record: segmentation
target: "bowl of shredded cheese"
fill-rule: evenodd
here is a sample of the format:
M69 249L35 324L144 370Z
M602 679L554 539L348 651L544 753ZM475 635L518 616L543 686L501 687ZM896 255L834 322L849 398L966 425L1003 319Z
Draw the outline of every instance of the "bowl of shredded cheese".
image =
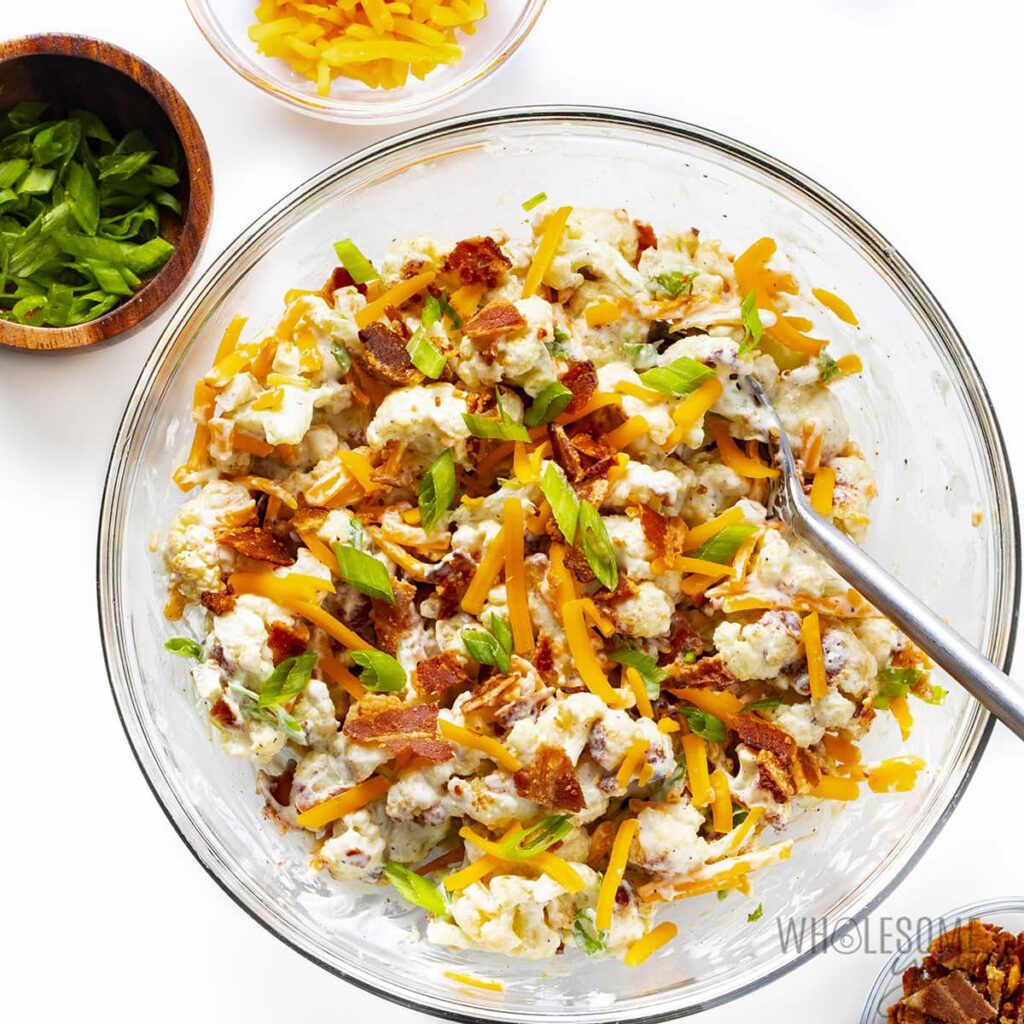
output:
M749 362L791 381L795 405L821 422L835 386L856 450L832 427L803 439L811 495L989 657L1006 667L1013 644L1020 570L1014 492L996 420L964 344L918 276L870 225L811 180L738 142L664 118L593 108L533 108L475 114L402 134L326 169L268 211L215 262L171 319L144 369L115 442L101 516L99 582L101 629L115 700L140 765L175 829L228 894L283 941L336 975L404 1005L450 1019L595 1022L668 1020L754 991L822 950L831 921L862 919L911 869L957 804L989 737L990 719L966 694L899 644L857 596L784 549L764 513L771 473L736 384ZM757 754L743 783L743 747L763 750L784 731L803 753L784 815ZM566 752L558 793L533 778L546 722ZM446 613L436 567L459 550L473 580ZM517 697L492 714L481 682L509 677L518 674ZM419 498L370 514L409 472ZM681 549L649 557L648 544L685 520ZM673 572L689 633L657 594ZM853 500L863 460L874 470L871 507ZM419 617L389 631L390 612L404 593ZM594 363L587 403L571 411L585 361ZM571 723L549 722L548 708L585 711ZM416 730L390 728L412 709Z
M415 118L453 103L496 71L518 48L537 21L546 0L520 0L490 4L485 0L247 0L241 4L224 0L187 0L189 9L207 41L236 72L281 103L315 117L343 123L388 123Z

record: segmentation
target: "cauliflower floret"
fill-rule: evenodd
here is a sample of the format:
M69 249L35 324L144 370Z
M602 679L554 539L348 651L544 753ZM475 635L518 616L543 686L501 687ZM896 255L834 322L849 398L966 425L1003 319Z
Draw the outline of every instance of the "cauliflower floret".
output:
M802 445L805 425L809 424L820 430L822 435L821 462L826 465L845 448L849 440L849 428L840 404L831 390L817 382L816 370L813 382L799 386L802 379L796 371L787 375L789 385L781 387L773 403L786 430L793 449L799 451Z
M826 731L846 728L852 720L856 705L835 690L829 690L826 695L818 699L791 705L782 705L771 714L774 723L791 735L799 747L809 747L819 742Z
M525 821L537 816L539 810L536 804L518 796L513 778L504 772L496 771L481 778L452 778L448 784L451 808L454 814L467 816L484 824L493 831L500 831L517 821Z
M873 686L880 666L872 654L851 629L840 626L829 626L822 637L825 668L830 685L854 697L862 696Z
M293 801L297 810L301 812L337 793L350 788L367 778L391 756L384 748L351 740L343 733L339 732L330 740L325 749L308 752L297 765L293 781Z
M845 581L819 558L802 542L793 538L787 541L779 530L767 530L752 563L748 586L760 586L775 589L783 593L796 593L816 598L831 597L844 597L849 589Z
M868 509L877 492L873 475L867 463L858 456L846 456L833 459L830 464L836 474L833 498L833 517L855 540L863 541L869 522Z
M598 696L588 693L573 693L557 701L543 710L536 720L525 719L515 723L505 741L507 747L525 763L530 763L541 746L553 746L562 748L575 765L587 743L591 728L608 711L607 706Z
M323 845L319 853L319 859L337 881L352 880L376 881L380 876L384 865L388 842L380 825L367 807L346 815L333 825L331 837Z
M668 635L671 629L672 616L674 611L674 603L662 588L651 582L644 581L637 584L636 593L609 606L611 617L620 632L630 637L651 638Z
M732 283L734 278L731 260L721 251L719 241L701 241L692 231L679 234L669 233L660 236L656 247L646 249L641 256L637 269L647 282L648 287L656 297L665 299L670 295L657 279L662 274L676 274L689 275L697 271L685 294L701 298L716 299L721 296L725 281Z
M202 591L219 591L223 589L221 551L216 538L216 528L240 525L255 517L255 504L246 487L226 481L215 480L205 486L199 494L181 507L168 529L163 552L171 586L175 588L189 601L198 602ZM227 552L225 559L233 557Z
M782 668L799 659L801 651L799 618L791 611L769 611L747 625L724 620L714 631L714 644L729 671L740 681L773 679Z
M685 874L704 863L709 855L709 844L698 834L705 821L704 816L688 800L677 803L644 808L637 814L638 830L631 854L631 859L646 870L667 874Z
M214 641L220 645L229 670L234 678L250 689L257 688L272 673L274 666L272 653L266 643L268 635L264 615L268 610L265 605L278 609L265 599L249 595L241 595L236 601L233 610L214 618L212 636ZM283 611L275 617L279 620L291 620L291 616Z
M380 264L380 271L382 282L385 287L390 287L411 276L433 269L440 269L445 257L454 247L451 241L439 240L426 236L415 236L392 244Z
M626 712L618 710L608 710L601 720L592 729L588 746L589 751L595 762L607 771L614 771L621 763L629 749L638 741L646 742L647 747L643 762L651 769L651 776L648 782L654 782L669 775L676 768L671 739L659 730L653 720L647 718L633 719Z
M415 822L389 822L387 860L403 863L415 863L424 859L447 835L449 826L446 822L428 825Z
M694 480L694 473L681 462L675 459L666 461L666 468L656 470L644 462L630 460L626 465L624 474L613 481L602 503L602 508L624 509L630 505L660 503L664 515L677 516L683 507L683 500Z
M622 410L627 417L642 416L650 426L648 438L660 447L665 443L676 427L671 415L672 405L668 400L657 403L648 403L630 394L622 394ZM615 384L624 381L642 387L639 375L626 362L616 361L598 367L598 389L603 392L611 392L615 390Z
M682 516L690 526L706 522L735 504L749 493L749 482L707 453L698 453L689 464L695 477L682 508Z
M855 621L852 626L861 642L875 659L877 666L882 668L889 664L894 652L900 649L906 642L901 632L889 620L879 617L872 617Z
M562 233L556 254L544 276L544 283L557 290L580 288L585 279L580 270L586 269L591 276L613 285L626 295L634 295L644 290L643 279L633 266L637 248L637 232L626 211L574 208ZM535 237L539 239L550 213L539 215L534 226Z
M367 430L367 442L374 450L380 450L391 440L401 441L409 446L409 451L427 460L433 460L445 449L452 449L457 460L464 460L466 450L465 442L470 434L462 415L469 411L465 398L457 393L453 385L446 383L424 385L397 389L384 398Z
M430 766L401 775L388 791L386 802L387 815L396 821L405 822L414 821L434 825L447 821L452 815L451 802L448 796L447 785L453 773L454 765L450 762Z
M654 556L647 539L640 519L626 516L603 516L602 520L607 531L614 550L619 568L633 580L648 580L652 578L650 563Z
M299 721L305 732L307 744L314 748L321 748L327 745L338 732L338 724L335 707L326 684L319 680L311 680L296 700L291 712L292 716Z

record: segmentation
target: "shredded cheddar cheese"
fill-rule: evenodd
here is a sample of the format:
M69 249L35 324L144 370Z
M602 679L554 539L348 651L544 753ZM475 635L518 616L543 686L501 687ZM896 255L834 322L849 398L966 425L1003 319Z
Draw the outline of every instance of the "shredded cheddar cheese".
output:
M826 696L828 691L828 684L821 638L820 619L817 612L811 612L801 620L801 635L805 646L810 688L811 699L820 699Z
M557 251L568 218L572 211L572 206L562 206L550 215L541 238L536 248L534 256L525 278L522 295L523 299L532 297L536 292Z
M518 497L509 497L504 504L504 565L510 624L512 629L516 654L526 654L534 648L534 637L528 602L526 574L524 558L524 527L522 503Z
M586 307L585 312L585 319L589 327L598 327L612 323L621 318L622 311L618 303L611 299L603 299Z
M712 419L708 421L707 428L715 439L722 462L740 476L750 479L773 479L778 477L780 472L777 468L767 466L758 459L743 453L731 436L724 421Z
M744 521L745 517L743 510L737 506L726 511L706 522L691 528L686 535L683 544L684 551L693 551L700 547L727 526L739 524Z
M580 892L586 887L583 879L564 859L548 851L543 851L512 862L518 864L533 865L558 883L570 893ZM484 839L478 835L470 827L463 827L459 834L467 842L503 861L508 860L502 854L501 846Z
M812 290L813 296L824 306L834 313L841 321L853 326L858 326L858 320L851 308L846 302L831 292L820 288L816 288Z
M633 818L623 821L618 827L609 857L609 863L599 890L595 915L595 927L599 930L609 930L611 926L616 894L625 872L631 846L638 830L638 820Z
M386 794L391 785L390 780L380 775L374 775L369 779L339 794L333 796L296 815L296 823L304 828L315 831L363 807Z
M842 801L850 801L855 800L860 796L858 784L852 779L835 776L823 776L817 785L810 791L810 795L818 798Z
M673 940L678 935L678 928L673 922L663 922L640 939L631 944L624 958L625 965L629 967L635 967L647 960L650 956Z
M900 729L902 739L906 741L911 735L913 724L913 717L907 696L893 697L890 703L890 710Z
M812 507L822 516L829 519L832 515L836 477L836 470L832 467L820 467L814 476L809 496Z
M723 768L718 768L709 776L713 795L712 804L712 825L716 832L724 835L732 830L732 801L728 783L728 777Z
M644 683L639 673L634 667L626 666L623 671L624 678L634 696L637 708L642 716L653 719L653 708ZM673 724L678 728L678 723L674 723L667 719L663 719L666 723Z
M505 564L505 528L503 527L487 546L461 602L462 609L472 615L478 615L483 609L488 594Z
M477 978L471 975L446 969L444 972L445 977L457 982L487 991L504 992L504 985L500 981Z
M663 446L663 450L670 452L682 442L688 432L694 428L722 394L722 385L716 376L706 381L677 405L672 414L675 427Z
M614 449L622 449L649 432L651 426L644 417L638 415L630 418L622 424L605 435L603 440Z
M705 739L694 734L690 733L683 736L681 740L687 768L687 777L694 806L699 808L707 806L712 801L712 797Z
M644 759L649 745L647 740L637 739L631 745L621 763L616 775L616 782L619 788L626 789Z
M925 761L918 756L901 756L885 760L873 768L868 769L867 778L869 788L875 793L896 792L908 792L914 788L918 774L926 767Z
M368 304L357 312L355 318L358 327L364 328L384 315L388 306L399 308L411 298L428 287L435 280L436 272L426 271L400 282L376 299Z
M506 771L512 773L519 771L522 766L518 759L497 739L483 735L445 719L438 719L438 726L441 737L460 746L474 749L488 757Z
M585 619L582 600L573 600L563 605L562 611L567 641L576 668L588 689L611 706L616 702L617 696L610 684L595 654Z
M453 892L460 891L481 880L500 866L501 862L498 858L490 854L485 854L465 867L445 877L442 883L447 890Z

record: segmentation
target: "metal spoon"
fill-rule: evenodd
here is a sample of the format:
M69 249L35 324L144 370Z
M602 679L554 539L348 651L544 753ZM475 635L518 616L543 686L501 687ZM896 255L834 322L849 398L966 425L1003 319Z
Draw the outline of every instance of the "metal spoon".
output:
M876 608L896 625L935 662L1020 738L1024 740L1024 689L989 661L855 543L813 509L804 493L802 481L781 419L758 381L752 377L746 379L756 399L771 418L771 443L776 447L781 476L773 500L775 510L789 527Z

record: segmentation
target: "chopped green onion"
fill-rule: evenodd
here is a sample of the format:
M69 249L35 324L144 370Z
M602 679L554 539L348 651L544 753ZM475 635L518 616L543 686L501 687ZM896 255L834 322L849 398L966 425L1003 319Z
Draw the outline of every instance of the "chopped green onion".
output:
M782 702L781 697L773 696L758 700L744 706L740 711L741 715L761 710L771 710L780 706Z
M540 480L540 489L550 507L556 523L567 543L572 544L575 540L580 509L580 502L576 492L559 466L552 461L548 461Z
M527 427L532 428L552 421L563 412L573 398L573 392L559 381L554 381L545 386L536 397L531 406L525 413L524 422Z
M948 695L948 691L934 683L928 684L928 692L914 694L924 703L936 706L942 705Z
M680 397L692 392L707 380L714 376L714 370L689 357L683 356L664 367L655 367L640 374L640 380L644 386L663 393Z
M428 337L426 331L422 327L417 329L407 344L407 351L414 366L422 372L426 377L436 380L442 373L446 364L446 357L433 343Z
M349 651L349 657L363 669L358 680L368 689L374 692L391 692L400 691L405 688L407 680L405 669L395 658L383 652L375 650L363 650L359 651Z
M363 538L364 534L362 522L358 517L352 517L350 525L351 546L358 551L363 551Z
M545 345L551 355L556 358L567 358L569 354L567 343L571 337L568 332L558 325L555 325L553 329L553 340L545 342Z
M878 674L878 690L873 707L884 710L891 706L892 700L906 696L922 675L922 671L914 668L897 668L890 666L881 670Z
M464 325L463 319L450 303L447 292L442 292L440 296L437 300L441 311L450 321L454 330L461 330Z
M685 706L678 709L678 713L684 716L692 733L711 742L723 743L727 735L725 724L717 717L709 713L694 707Z
M476 630L464 629L461 633L461 638L466 649L472 658L480 664L494 666L503 674L507 674L510 669L510 654L503 646L497 637L485 630Z
M818 356L819 378L822 383L827 384L839 374L839 366L837 361L831 357L827 351L823 350Z
M364 284L378 278L379 274L368 259L364 255L349 237L334 244L334 248L340 263L347 270L353 281L357 284Z
M302 744L308 741L302 724L289 714L279 704L272 707L260 707L258 701L259 695L237 683L230 683L228 688L237 701L241 712L248 717L267 724L283 732L292 739Z
M648 695L651 699L656 699L660 694L660 684L666 678L668 673L658 666L655 658L630 642L621 641L618 645L608 656L613 662L634 668L638 673L643 681Z
M733 807L732 825L734 829L745 821L749 814L749 810L738 806L734 804Z
M545 817L525 831L516 834L501 843L501 858L513 860L528 859L547 850L566 836L573 828L570 814L559 814Z
M500 616L496 613L492 611L489 621L489 627L490 631L505 651L510 655L513 649L514 640L512 630L508 619Z
M588 501L581 501L579 511L580 544L590 569L606 589L615 590L618 584L618 571L615 552L605 526L595 506Z
M521 441L528 442L530 438L529 432L523 425L512 422L505 423L475 414L463 413L463 419L472 436L487 439Z
M757 908L747 916L748 923L753 923L759 920L763 914L763 904L759 904Z
M345 347L336 342L332 344L332 353L343 375L348 373L351 368L352 363L351 356Z
M657 359L658 353L654 346L646 342L625 342L623 347L632 368L636 370L643 370L654 367Z
M656 275L654 280L671 298L678 298L682 293L692 294L693 282L699 274L698 270L686 273L675 271L667 272Z
M352 545L343 545L336 542L333 546L340 575L353 588L373 598L391 604L396 603L389 574L383 563Z
M440 919L449 916L446 900L440 888L410 869L398 863L390 862L383 867L383 874L404 900L427 911Z
M428 295L424 302L421 314L421 323L423 327L429 330L437 324L441 319L443 312L440 302L434 295Z
M542 191L541 191L525 201L521 205L523 210L529 212L548 199L547 193Z
M744 331L744 336L739 348L739 354L743 354L755 348L760 342L763 330L757 306L757 298L755 292L751 291L744 298L741 304L741 321Z
M192 658L198 661L203 660L203 645L194 640L183 637L175 637L167 640L164 645L166 650L182 657Z
M312 671L317 659L316 653L309 651L301 655L286 659L276 666L274 670L264 683L259 693L258 704L261 708L283 705L306 688L311 679Z
M703 544L694 553L691 557L724 565L732 561L743 542L756 531L757 527L750 524L735 524L725 527Z
M576 913L572 927L571 934L578 948L589 957L595 956L606 951L609 937L607 930L597 930L595 920L595 913L593 909L580 909Z
M420 513L420 525L425 532L431 532L451 506L457 490L454 457L451 451L446 449L427 469L419 484L418 493L418 505Z

